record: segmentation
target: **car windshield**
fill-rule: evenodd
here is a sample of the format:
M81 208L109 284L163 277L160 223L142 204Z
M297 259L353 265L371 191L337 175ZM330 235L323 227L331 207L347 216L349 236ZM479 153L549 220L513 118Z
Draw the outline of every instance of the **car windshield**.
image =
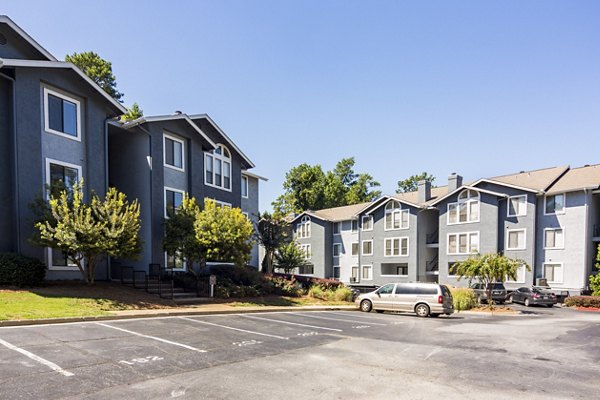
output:
M501 283L494 283L493 286L493 290L505 290L505 288L503 284Z

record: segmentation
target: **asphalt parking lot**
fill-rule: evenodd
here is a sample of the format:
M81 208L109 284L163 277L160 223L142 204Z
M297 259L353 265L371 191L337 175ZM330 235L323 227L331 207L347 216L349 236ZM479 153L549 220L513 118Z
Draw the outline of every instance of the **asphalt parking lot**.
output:
M422 319L410 315L365 313L345 311L238 314L157 318L0 328L0 399L114 398L143 399L187 398L194 399L266 399L399 398L503 399L519 396L549 399L600 398L600 314L555 308L536 308L524 309L528 314L520 316L485 316L458 314L448 317Z

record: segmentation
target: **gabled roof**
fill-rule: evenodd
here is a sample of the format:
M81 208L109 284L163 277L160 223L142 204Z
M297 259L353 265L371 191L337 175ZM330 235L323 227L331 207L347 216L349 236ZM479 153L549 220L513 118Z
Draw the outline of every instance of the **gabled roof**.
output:
M6 15L0 15L0 23L3 23L7 25L20 36L32 46L45 57L46 57L48 61L57 61L57 59L48 51L44 48L28 34Z
M246 170L242 170L242 175L245 175L250 177L255 178L259 180L268 181L269 179L265 177L252 173Z
M548 188L561 176L569 169L569 166L557 166L559 167L554 167L528 171L522 171L515 174L511 174L490 178L482 178L471 185L476 186L481 182L485 182L502 185L532 192L543 192Z
M334 222L338 222L343 221L350 220L359 215L362 211L374 202L367 202L353 205L344 206L332 208L324 209L316 211L306 211L294 217L291 222L293 222L299 218L304 215L308 215L325 221Z
M510 196L509 195L484 189L469 185L463 185L455 190L445 195L438 198L430 203L431 206L435 205L439 203L449 197L464 190L473 190L478 192L483 193L489 194L498 197L502 197L506 198Z
M55 68L70 69L74 71L117 109L122 113L126 113L127 109L120 103L111 96L76 66L73 64L68 62L56 61L30 60L0 58L0 69L4 67L17 67L40 68Z
M200 119L206 119L223 137L226 141L248 164L250 168L254 168L256 166L227 135L212 119L208 114L195 114L190 116L191 120Z
M599 164L570 169L547 190L548 195L588 189L594 190L600 188L600 164Z
M134 120L124 123L121 126L122 128L127 129L149 122L165 121L174 120L184 120L198 133L215 149L218 145L208 137L191 119L187 114L183 113L177 113L169 115L147 116L143 116Z
M446 194L448 189L447 186L442 186L438 187L431 187L431 198L424 202L418 202L418 191L407 192L393 195L393 198L403 202L418 204L422 208L426 208L432 204L436 200L440 197Z

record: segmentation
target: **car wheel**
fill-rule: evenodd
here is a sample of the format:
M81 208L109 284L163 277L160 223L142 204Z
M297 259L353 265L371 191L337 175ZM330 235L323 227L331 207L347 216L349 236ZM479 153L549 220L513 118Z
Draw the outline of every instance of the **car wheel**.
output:
M420 303L422 304L418 304L415 308L415 313L420 317L425 317L429 316L430 312L430 308L426 304Z
M360 303L360 307L363 312L370 312L372 309L372 303L368 300L364 300Z
M505 301L509 304L512 304L513 302L513 297L511 294L507 299L507 301Z
M526 298L524 302L524 304L526 307L530 307L531 305L529 298Z

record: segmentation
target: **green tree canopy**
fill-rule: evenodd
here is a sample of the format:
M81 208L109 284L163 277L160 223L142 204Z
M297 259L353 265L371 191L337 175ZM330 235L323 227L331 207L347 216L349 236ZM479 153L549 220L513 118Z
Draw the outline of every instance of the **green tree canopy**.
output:
M379 190L374 190L381 185L370 175L366 173L355 173L354 168L355 162L354 158L346 158L339 161L333 170L324 172L320 165L311 166L305 163L293 168L288 172L283 187L285 192L273 202L274 211L275 215L286 215L293 212L298 213L308 210L316 210L360 203L374 200L382 194Z
M121 117L121 121L124 122L132 121L139 118L143 116L143 111L136 102L134 102L131 108L128 109L127 113L122 115Z
M119 258L136 258L141 250L141 242L138 234L141 224L140 217L140 208L137 200L129 203L124 194L119 192L114 188L110 188L103 200L93 193L89 204L83 201L83 183L77 183L72 190L63 189L57 197L51 194L48 207L49 213L34 225L38 232L33 238L34 243L44 247L50 247L61 251L66 255L67 259L75 264L81 272L86 282L90 284L94 283L96 265L101 258L107 255Z
M403 180L399 180L397 183L399 187L396 189L396 193L403 193L416 191L418 187L418 182L424 180L428 181L432 183L435 181L435 177L431 175L426 172L422 172L421 174L413 175Z
M168 218L165 219L165 236L163 242L163 249L169 254L180 254L187 262L188 271L193 273L193 263L201 263L205 261L206 250L200 246L196 239L196 235L194 225L198 216L201 211L194 198L190 198L186 195L176 213L169 212Z
M279 269L283 269L285 273L292 273L295 269L300 268L307 265L307 263L304 252L298 247L297 243L291 242L284 245L279 248L275 255L276 261L276 267Z
M65 61L70 62L75 65L112 97L118 101L121 101L123 94L117 90L116 78L112 70L112 63L102 58L96 53L92 51L79 53L75 52L70 55L66 55Z
M256 227L258 242L265 250L265 260L263 273L273 273L273 263L276 250L291 241L292 234L290 225L281 217L276 217L266 212L260 217Z

